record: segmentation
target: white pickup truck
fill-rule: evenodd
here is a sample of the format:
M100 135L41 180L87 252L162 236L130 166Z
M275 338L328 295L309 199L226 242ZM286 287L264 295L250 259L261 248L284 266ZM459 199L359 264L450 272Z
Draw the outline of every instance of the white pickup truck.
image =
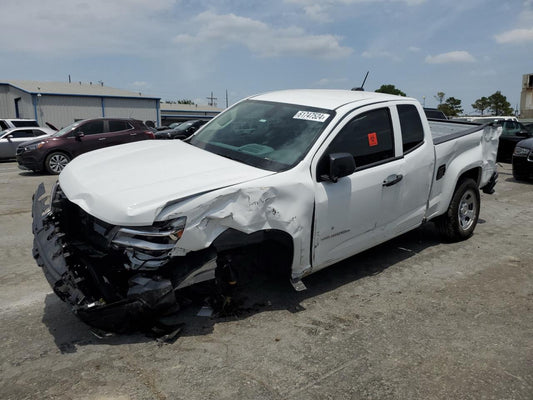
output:
M420 104L415 99L358 91L326 90L286 90L254 96L243 100L219 115L186 141L143 141L100 150L77 157L63 170L47 204L42 184L35 194L33 208L34 256L58 297L71 304L75 313L90 325L120 332L140 321L178 309L181 290L213 278L221 286L234 283L241 269L268 259L268 266L284 269L297 291L304 289L303 277L433 220L447 240L461 240L472 236L480 210L480 188L491 194L497 178L495 162L500 128L447 121L428 121Z

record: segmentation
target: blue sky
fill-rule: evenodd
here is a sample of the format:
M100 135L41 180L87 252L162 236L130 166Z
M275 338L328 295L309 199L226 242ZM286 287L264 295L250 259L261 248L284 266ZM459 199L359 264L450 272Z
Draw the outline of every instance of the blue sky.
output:
M68 81L69 73L74 81L103 81L105 85L160 96L163 100L192 99L203 105L212 91L220 106L225 106L225 93L227 89L230 104L249 95L270 90L294 88L350 88L360 85L366 72L371 71L364 89L375 90L383 84L392 84L429 106L436 106L435 94L439 91L460 99L466 112L472 112L471 103L481 96L489 96L499 89L514 106L519 105L522 74L533 73L533 0L320 0L280 0L260 1L228 0L148 0L1 0L0 9L3 17L0 39L0 80L15 79L49 81Z

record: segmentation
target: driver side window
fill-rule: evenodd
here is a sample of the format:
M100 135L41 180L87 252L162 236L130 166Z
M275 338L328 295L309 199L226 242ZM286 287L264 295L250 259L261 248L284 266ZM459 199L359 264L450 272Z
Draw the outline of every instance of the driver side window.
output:
M357 169L389 159L394 158L394 139L390 113L388 108L383 108L363 113L357 116L349 122L346 125L333 140L328 149L327 154L346 152L350 153L354 158Z

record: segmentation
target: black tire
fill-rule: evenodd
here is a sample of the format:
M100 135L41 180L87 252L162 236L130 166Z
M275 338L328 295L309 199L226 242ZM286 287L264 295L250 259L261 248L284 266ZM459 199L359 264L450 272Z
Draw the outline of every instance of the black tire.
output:
M49 154L46 158L44 165L48 173L58 175L63 169L70 161L70 157L66 154L62 152L54 152Z
M518 174L513 171L513 178L518 181L522 181L527 180L528 176L526 175L522 175Z
M446 240L454 242L467 239L472 235L477 224L480 208L480 195L479 190L475 181L469 178L459 182L456 188L449 206L447 212L443 215L437 218L435 222L440 233Z

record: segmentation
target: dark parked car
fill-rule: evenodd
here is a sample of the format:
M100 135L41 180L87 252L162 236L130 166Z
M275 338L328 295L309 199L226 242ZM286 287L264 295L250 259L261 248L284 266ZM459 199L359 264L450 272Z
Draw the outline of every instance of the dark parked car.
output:
M512 160L514 150L517 143L525 139L533 136L533 132L529 131L521 122L510 120L500 120L495 123L503 127L502 134L499 139L499 144L498 148L497 161L510 163Z
M533 178L533 138L523 140L517 143L513 153L512 160L513 175L516 180L524 180L529 178Z
M197 131L197 130L208 121L198 120L191 120L182 123L172 129L158 131L155 134L156 139L180 139L182 140L187 138Z
M444 113L440 110L435 108L425 108L424 106L424 111L428 119L441 119L446 120L448 119Z
M17 149L17 161L21 169L40 171L45 170L52 174L59 174L71 159L81 154L105 147L148 139L154 139L154 135L142 121L131 119L100 118L78 121L58 131L47 138L30 141L22 144Z

